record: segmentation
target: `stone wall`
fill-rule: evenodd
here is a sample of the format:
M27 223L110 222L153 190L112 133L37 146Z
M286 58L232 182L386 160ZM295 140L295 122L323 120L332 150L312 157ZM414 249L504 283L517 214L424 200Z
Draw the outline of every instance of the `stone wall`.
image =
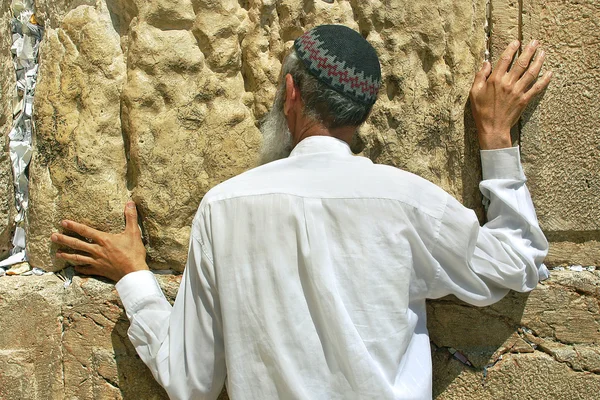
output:
M52 272L62 268L48 239L63 217L78 220L114 233L123 229L122 209L128 197L137 203L151 268L183 271L191 220L204 193L216 184L255 165L260 138L258 123L271 105L282 60L294 38L312 25L341 22L359 31L374 45L381 58L384 85L375 109L352 148L375 161L410 170L441 186L483 216L477 184L480 179L478 150L467 101L473 74L480 67L484 49L485 0L400 1L318 0L36 0L36 17L45 26L35 104L35 153L30 169L31 188L27 247L32 265ZM600 10L594 0L517 2L492 0L492 58L513 38L541 38L555 76L550 88L527 112L514 133L514 142L521 145L527 177L542 227L552 243L548 264L600 265L599 106L597 56L600 52ZM477 309L449 298L429 303L429 319L434 359L434 392L438 399L493 398L593 399L600 388L599 272L557 272L528 296L512 294L495 306ZM37 277L0 277L0 399L77 398L109 399L166 398L126 339L127 322L112 285L93 279L77 278L67 290L55 275ZM10 160L6 151L14 83L10 53L10 35L1 34L0 47L0 260L11 246L13 208ZM177 291L178 276L160 276L163 288L171 300ZM9 32L10 4L0 3L0 30Z
M428 324L431 336L434 368L434 394L437 400L490 399L596 399L600 388L600 272L582 272L558 271L529 295L512 293L494 306L479 308L470 306L451 297L428 303ZM62 281L52 274L39 277L13 277L0 279L0 296L2 307L0 318L3 333L0 337L0 400L57 399L168 399L136 354L126 335L128 322L113 285L93 278L75 278L72 285L65 289ZM174 301L180 276L157 276L169 301ZM451 349L460 352L453 357Z
M30 172L32 180L28 250L32 265L55 271L64 267L52 257L55 250L46 240L62 218L80 220L105 231L121 231L123 201L130 196L138 203L151 268L182 270L186 259L190 222L204 193L214 185L255 165L260 138L257 126L272 102L281 62L295 37L312 25L328 22L344 23L359 31L373 43L381 57L385 89L355 148L374 160L408 169L436 182L471 206L477 206L478 159L471 129L465 138L464 109L470 83L482 50L483 23L482 2L399 3L385 7L378 2L341 1L330 4L321 0L304 2L292 1L103 1L94 2L37 2L39 19L47 26L40 53L40 72L35 105L37 131L36 150Z

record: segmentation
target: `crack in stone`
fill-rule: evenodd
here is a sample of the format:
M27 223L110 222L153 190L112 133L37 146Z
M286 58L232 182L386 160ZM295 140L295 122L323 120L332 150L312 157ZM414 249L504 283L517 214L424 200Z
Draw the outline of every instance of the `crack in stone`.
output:
M64 315L64 305L65 289L63 288L61 297L60 310L60 314L59 318L61 329L61 333L59 347L61 367L62 391L64 396L66 392L65 375L65 370L64 347L64 336L65 332Z

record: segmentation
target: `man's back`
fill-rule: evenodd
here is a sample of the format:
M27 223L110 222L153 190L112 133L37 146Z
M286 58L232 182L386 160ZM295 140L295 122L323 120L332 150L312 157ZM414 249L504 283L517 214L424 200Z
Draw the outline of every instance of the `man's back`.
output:
M505 291L494 294L469 270L466 253L473 250L479 227L473 211L464 208L437 186L414 175L391 167L374 164L366 158L352 156L347 144L333 138L311 137L301 142L289 158L249 171L213 189L204 199L194 223L194 232L211 263L207 264L219 301L228 379L228 392L235 398L327 399L370 398L426 398L431 396L431 367L429 343L425 326L425 299L449 293L437 284L438 279L447 280L448 272L455 268L461 271L449 281L458 278L468 300L501 296ZM457 220L451 248L439 242Z

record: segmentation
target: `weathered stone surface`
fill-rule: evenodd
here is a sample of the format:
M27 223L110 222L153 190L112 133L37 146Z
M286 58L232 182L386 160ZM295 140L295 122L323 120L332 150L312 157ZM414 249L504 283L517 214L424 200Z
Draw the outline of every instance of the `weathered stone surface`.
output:
M549 265L567 265L571 264L600 266L600 241L592 240L579 243L567 242L551 242L548 256L545 262Z
M428 323L432 341L438 347L433 351L434 373L434 393L437 399L509 399L513 398L550 399L594 399L600 388L600 320L598 306L600 298L600 273L555 272L552 277L529 295L512 293L496 305L482 308L472 307L450 297L428 303ZM0 399L59 399L70 398L93 399L167 399L166 395L137 356L127 337L128 322L113 285L91 278L75 277L71 286L65 289L61 280L52 275L39 277L0 277L0 323L3 328L0 346ZM157 276L169 301L174 300L180 280L180 276ZM468 367L451 356L450 347L465 355L474 367Z
M437 347L433 354L434 366L434 392L438 399L462 399L466 398L489 399L527 398L594 399L600 387L600 316L599 310L600 290L600 272L553 272L550 279L541 284L530 295L511 293L500 302L489 307L479 308L471 307L451 297L428 303L428 323L432 341ZM469 368L451 356L446 348L454 348L466 356L473 366Z
M28 236L28 252L32 265L51 270L61 269L64 264L53 258L54 246L50 247L49 234L57 230L61 219L68 218L83 222L105 231L117 232L123 230L123 209L129 195L126 186L126 160L120 120L120 93L125 77L125 65L118 34L113 30L108 10L99 2L97 7L81 6L68 13L58 28L47 27L41 46L39 80L36 88L34 117L36 122L35 152L30 169L30 198Z
M437 375L434 379L434 399L439 400L453 400L476 399L487 400L534 399L583 400L596 400L600 384L600 377L593 373L575 371L565 364L542 352L536 351L535 353L517 354L506 354L493 368L489 368L485 377L482 371L475 371L463 365L458 361L441 352L434 353L434 363Z
M540 37L548 54L548 68L555 72L554 80L539 102L524 118L521 136L523 159L541 226L556 241L578 241L583 235L587 241L600 241L600 163L600 129L597 122L600 111L600 95L596 89L600 84L600 71L596 68L600 51L600 8L597 1L589 0L574 2L536 0L524 3L523 32L525 41ZM592 264L592 260L582 260L582 264Z
M124 130L129 140L130 158L129 183L133 190L133 196L144 218L144 227L150 243L148 250L151 266L155 268L172 268L182 271L186 260L191 220L203 195L214 185L255 165L255 156L259 141L259 134L249 111L240 98L244 90L239 66L231 66L238 72L214 72L207 64L193 32L185 30L162 30L147 23L141 18L131 27L128 57L128 80L123 93L123 118Z
M127 336L128 322L113 286L94 279L82 279L76 278L72 286L64 291L62 317L63 315L63 361L65 381L64 398L91 399L120 399L124 398L167 399L166 395L136 354ZM173 298L174 294L172 290L167 290L167 296ZM173 289L167 281L166 289ZM161 279L168 281L170 277Z
M11 162L8 150L8 136L12 123L12 107L15 88L15 75L10 48L12 44L12 38L10 34L10 22L12 15L8 2L1 2L0 7L0 24L3 33L0 37L0 260L5 258L10 250L13 230L14 202L13 186Z
M128 194L121 183L125 181L140 209L151 268L182 270L186 259L190 222L204 193L212 186L255 165L260 138L257 125L272 103L281 63L294 38L310 27L322 23L340 22L360 31L380 53L385 85L373 114L357 140L355 148L375 161L403 167L436 182L474 208L481 204L477 189L479 164L473 129L464 113L468 90L483 53L483 36L484 2L362 2L230 1L99 1L93 8L80 2L48 2L39 0L40 15L49 25L42 54L38 99L40 133L34 169L30 238L33 263L55 270L63 266L52 263L47 236L63 217L79 219L101 229L116 230L122 206L119 202ZM129 165L124 174L116 132L121 126ZM78 88L104 94L98 102L78 101ZM108 131L87 149L90 131L101 129ZM89 129L80 131L79 116L89 114ZM90 169L92 154L110 158ZM85 25L96 36L70 35ZM127 78L121 77L121 50L126 58ZM96 79L77 80L81 68ZM115 123L99 127L101 113ZM120 122L118 117L116 96L120 96ZM103 175L105 184L92 179ZM85 19L97 14L94 24ZM99 74L110 67L112 74ZM65 82L78 82L71 88Z
M91 278L75 277L71 286L64 288L63 281L51 274L39 277L4 277L0 279L0 323L4 331L0 338L0 398L8 400L17 399L144 399L155 400L168 398L137 355L127 336L128 322L113 285ZM179 276L158 276L159 281L168 299L173 302L180 282ZM227 400L227 395L224 391L219 400Z
M32 400L43 398L60 398L63 387L61 353L61 317L62 299L57 287L62 287L62 283L55 277L5 277L0 279L0 324L2 331L0 338L0 398L9 400L16 399Z

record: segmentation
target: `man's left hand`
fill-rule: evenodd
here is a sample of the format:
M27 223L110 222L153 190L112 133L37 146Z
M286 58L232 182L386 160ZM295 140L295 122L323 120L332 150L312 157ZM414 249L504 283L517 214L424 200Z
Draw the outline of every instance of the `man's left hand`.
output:
M138 225L136 205L130 200L125 207L126 226L124 231L119 234L111 234L99 231L83 224L68 220L60 222L65 229L76 233L90 241L81 240L64 234L54 233L51 237L52 242L68 247L79 252L78 254L59 251L56 256L65 260L74 265L77 272L85 274L102 276L118 282L122 277L131 272L149 269L145 261L146 253L141 237L141 233Z

